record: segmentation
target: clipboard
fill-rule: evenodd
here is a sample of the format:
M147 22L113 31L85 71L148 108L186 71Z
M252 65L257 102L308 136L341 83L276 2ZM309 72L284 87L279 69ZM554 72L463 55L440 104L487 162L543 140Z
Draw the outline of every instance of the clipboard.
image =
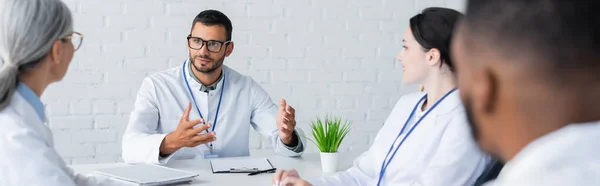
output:
M252 173L261 171L266 170L273 169L274 167L270 161L266 158L235 158L233 159L224 158L220 159L214 159L210 161L212 172L215 173Z

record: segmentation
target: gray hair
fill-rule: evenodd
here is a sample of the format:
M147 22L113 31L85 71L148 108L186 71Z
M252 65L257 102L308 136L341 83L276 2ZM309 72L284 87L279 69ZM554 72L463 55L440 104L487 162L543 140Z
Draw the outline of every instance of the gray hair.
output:
M71 33L73 29L73 22L70 10L61 0L0 0L0 88L0 111L8 106L18 84L18 77L19 73L34 67L42 61L52 48L55 41L64 37Z

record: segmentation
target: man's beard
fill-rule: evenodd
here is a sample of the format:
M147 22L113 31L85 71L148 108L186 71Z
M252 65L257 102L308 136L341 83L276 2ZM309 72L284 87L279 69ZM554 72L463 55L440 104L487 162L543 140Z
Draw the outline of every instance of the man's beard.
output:
M480 132L478 126L475 122L473 117L473 113L471 105L471 100L468 98L467 97L464 101L464 106L468 123L470 127L472 138L477 142L479 142L480 136Z
M212 73L217 69L222 66L225 56L217 60L214 60L212 59L208 56L196 56L194 57L190 57L190 59L192 62L192 66L199 72L208 74ZM197 66L196 63L196 58L201 58L206 59L211 61L213 63L209 63L208 65L212 64L212 66L205 66L207 67Z

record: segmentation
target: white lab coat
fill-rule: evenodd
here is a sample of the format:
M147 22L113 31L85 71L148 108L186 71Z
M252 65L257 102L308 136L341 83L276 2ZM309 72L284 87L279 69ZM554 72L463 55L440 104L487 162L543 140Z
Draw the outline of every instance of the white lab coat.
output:
M506 163L496 180L486 183L485 186L535 186L539 185L550 186L595 186L600 185L600 144L598 141L600 138L600 120L596 122L573 124L564 127L539 138L530 143L523 149L511 160Z
M202 155L209 149L205 144L192 148L185 147L165 158L159 156L159 147L166 134L175 130L186 106L192 100L182 74L182 69L186 71L186 76L197 103L206 122L216 125L215 130L217 139L213 144L214 151L221 157L249 156L249 131L251 127L270 142L277 153L288 156L297 156L302 155L285 147L277 135L276 118L278 111L278 106L274 104L265 90L251 78L243 75L228 67L223 65L224 78L217 85L216 89L207 93L199 91L201 84L193 79L187 60L185 69L180 65L174 68L154 74L144 79L136 99L134 109L131 114L128 126L124 134L122 148L122 156L125 162L134 163L139 162L159 164L165 164L171 159L187 159ZM218 104L223 82L225 82L224 92L217 123L213 123ZM190 120L201 118L192 103L192 109L190 113ZM300 136L304 135L297 127L296 131ZM304 139L300 138L301 145L306 144Z
M427 186L465 186L472 185L483 171L490 160L489 156L481 151L472 139L470 131L460 99L458 91L454 91L424 118L402 145L385 172L381 185L408 186L422 185ZM354 166L343 172L339 172L332 176L309 181L316 186L336 186L377 185L381 166L391 145L406 121L415 105L425 94L420 92L401 97L383 126L378 133L372 145L368 150L354 160ZM396 143L396 147L406 133L405 132ZM417 117L424 116L421 110L420 113L416 113ZM418 118L413 117L412 127Z
M35 100L26 100L24 96L17 92L14 92L10 105L0 112L0 123L2 130L0 130L0 168L0 185L5 186L31 186L35 185L52 186L119 185L121 184L103 177L95 177L76 174L66 165L54 148L53 137L51 131L47 126L45 117L37 117L36 110L30 101L35 101L41 103L38 98L28 97ZM38 109L43 111L43 107ZM23 83L18 86L24 86Z

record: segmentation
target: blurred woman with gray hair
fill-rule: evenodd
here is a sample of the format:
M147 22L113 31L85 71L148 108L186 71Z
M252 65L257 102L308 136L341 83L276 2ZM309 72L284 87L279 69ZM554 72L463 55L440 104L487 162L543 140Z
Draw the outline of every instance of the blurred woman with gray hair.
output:
M92 177L75 174L64 162L55 150L51 130L47 127L44 106L39 98L49 84L59 81L65 76L74 53L80 46L83 38L81 34L73 31L73 19L67 6L59 0L0 0L0 125L2 129L0 135L0 185L44 185L48 186L59 185L63 186L78 185L119 185L107 179L102 180Z

